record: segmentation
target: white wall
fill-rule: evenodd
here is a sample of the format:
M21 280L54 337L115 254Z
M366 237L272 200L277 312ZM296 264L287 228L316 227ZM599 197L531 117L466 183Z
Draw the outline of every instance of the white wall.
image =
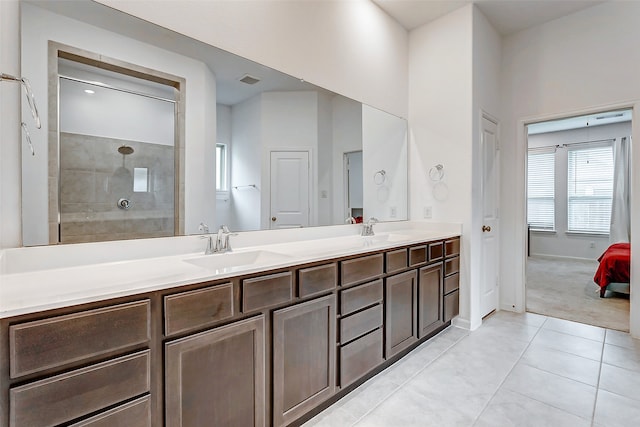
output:
M410 220L419 220L423 218L423 207L432 207L432 220L462 223L463 234L462 239L460 275L460 318L471 323L470 288L470 248L472 163L472 16L473 6L466 6L411 32L409 43L409 108L410 142L409 146ZM443 164L445 172L444 182L448 187L448 197L441 201L433 197L431 183L427 175L430 168L437 164Z
M481 141L482 115L485 114L498 122L498 145L500 145L500 81L501 75L500 71L502 48L502 41L500 36L480 10L474 4L473 9L472 57L473 61L472 93L473 97L471 114L472 124L471 128L472 142L471 209L471 218L470 229L465 230L464 239L471 239L469 257L462 262L469 265L469 291L470 319L472 328L480 324L482 316L487 314L480 311L481 289L483 285L480 281L482 276L486 276L485 269L491 269L488 265L499 254L485 254L482 245L482 228L484 217L484 204L481 187L484 165ZM501 287L502 280L499 275L495 280ZM493 233L501 234L500 226Z
M43 129L30 133L38 154L34 157L28 156L23 157L22 185L27 190L23 196L23 211L29 214L24 244L48 244L48 195L47 174L48 168L47 151L48 107L47 103L48 83L48 41L52 40L120 60L186 78L186 108L189 113L185 115L185 161L189 166L185 172L185 233L198 233L198 225L201 221L213 223L215 212L215 186L211 189L211 183L215 181L215 78L207 66L201 62L100 29L26 4L22 4L22 42L25 47L21 57L23 74L29 78L35 94L40 101L39 106ZM3 171L3 175L14 176L17 172L15 168ZM22 117L27 117L29 113L25 104Z
M333 149L332 98L335 96L319 92L318 95L318 140L317 163L318 188L317 195L317 220L316 225L322 226L335 224L331 221L334 202L333 185L333 168L332 161Z
M173 146L175 139L175 104L168 102L112 89L97 87L90 87L96 93L90 94L83 92L89 85L69 80L61 79L59 91L60 95L59 112L59 128L61 132L66 132L143 142Z
M311 206L310 224L315 224L316 220L317 183L318 179L317 168L318 128L318 94L314 91L297 91L293 92L266 92L261 95L262 105L262 151L263 161L262 172L261 229L268 229L271 225L270 198L271 190L270 186L271 166L270 155L271 151L309 151L310 169L310 184L309 199Z
M22 142L20 125L21 121L20 100L22 95L22 89L16 82L2 82L0 84L0 249L20 246L22 241L21 226L20 195L21 191L20 172L21 146ZM15 1L0 1L0 72L20 77L20 65L19 2ZM26 120L31 132L35 129L34 120Z
M217 134L216 139L216 143L223 143L227 145L228 166L228 179L231 179L230 171L231 165L231 156L233 152L232 142L231 119L231 107L219 104L216 107L216 130ZM216 207L215 224L213 224L211 230L217 230L222 224L231 226L232 222L232 206L231 189L228 198L224 199L216 199Z
M640 36L640 28L637 24L637 18L640 14L640 2L606 2L588 9L512 35L503 40L502 81L502 106L503 116L502 139L502 195L501 213L502 238L501 269L502 280L501 305L507 308L513 307L518 311L524 311L524 272L526 221L525 202L525 168L526 142L523 125L526 121L607 110L613 106L634 105L633 135L635 141L640 141L640 132L637 102L640 98L640 51L637 47ZM632 245L640 246L640 197L632 197ZM631 292L631 331L634 336L640 336L640 293ZM640 171L633 167L631 181L633 187L640 187ZM640 263L633 259L631 277L640 277ZM632 165L640 165L640 150L632 150Z
M402 117L407 117L407 33L397 22L370 1L302 1L292 0L270 1L205 1L194 2L139 0L99 0L99 2L265 65Z
M262 151L261 138L262 126L261 99L259 95L236 105L231 108L231 132L233 140L233 154L231 158L231 177L232 219L229 225L232 230L260 230L261 194L264 190L261 182L262 176ZM250 185L256 185L257 189L246 187ZM241 187L236 190L232 187Z
M346 219L345 192L345 185L343 164L344 158L344 153L358 151L362 151L362 105L356 101L339 96L335 96L332 101L333 111L333 152L332 156L334 201L333 210L333 224L343 224Z
M555 164L555 232L531 232L529 242L531 255L554 256L596 260L609 245L609 235L603 235L567 233L567 150L561 148L556 151ZM618 138L631 135L631 122L625 122L607 125L593 126L584 128L530 135L528 137L528 148L553 147L558 145Z
M363 198L365 221L369 218L374 217L382 221L386 221L407 217L407 126L404 120L363 104L362 110L363 184ZM377 184L374 180L374 175L383 169L384 173L384 182ZM377 178L379 183L382 178Z

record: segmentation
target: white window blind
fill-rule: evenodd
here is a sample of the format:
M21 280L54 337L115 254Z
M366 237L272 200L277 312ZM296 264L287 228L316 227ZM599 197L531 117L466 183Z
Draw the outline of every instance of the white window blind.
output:
M533 151L529 151L528 156L528 177L527 186L528 190L527 194L528 200L527 209L528 223L532 229L554 230L555 226L555 151L549 151L541 152Z
M216 191L228 191L227 176L228 176L227 165L227 157L228 157L226 144L218 143L216 145Z
M609 233L613 185L613 162L612 145L595 147L570 149L568 153L568 231L602 233Z

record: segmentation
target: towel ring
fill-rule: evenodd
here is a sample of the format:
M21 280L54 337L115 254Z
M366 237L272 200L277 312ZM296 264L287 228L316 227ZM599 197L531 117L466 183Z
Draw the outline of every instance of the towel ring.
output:
M374 173L374 183L378 185L380 185L384 183L386 179L386 171L384 170L380 170Z
M432 181L437 182L441 181L443 179L444 175L444 168L442 164L438 164L434 166L429 170L429 176Z

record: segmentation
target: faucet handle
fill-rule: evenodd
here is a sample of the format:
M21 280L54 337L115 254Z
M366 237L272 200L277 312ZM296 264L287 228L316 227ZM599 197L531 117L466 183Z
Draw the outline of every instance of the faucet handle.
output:
M230 231L227 225L222 225L221 224L220 229L223 233L230 233Z
M379 220L378 219L374 217L370 217L370 219L368 221L369 224L374 224L379 222Z
M198 227L199 231L205 234L208 234L209 232L209 226L203 222L201 222Z

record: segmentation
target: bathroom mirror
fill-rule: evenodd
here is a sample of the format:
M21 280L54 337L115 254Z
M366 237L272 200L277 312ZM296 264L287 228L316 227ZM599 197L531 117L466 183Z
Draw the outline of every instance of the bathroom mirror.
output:
M44 120L42 131L31 134L38 155L23 155L23 241L26 246L60 242L61 219L65 214L58 199L61 194L75 194L68 181L78 185L83 179L69 178L62 182L60 165L73 163L73 157L66 157L58 141L57 114L51 114L59 104L58 91L50 89L50 81L60 79L52 64L51 43L67 46L91 56L143 68L148 75L171 75L185 82L179 91L184 99L183 110L174 112L175 135L183 135L183 145L174 146L174 177L155 181L175 188L172 234L197 234L199 223L204 222L213 230L223 223L235 231L331 225L375 217L382 221L407 220L407 125L405 120L261 65L91 1L55 2L21 1L22 72L31 82ZM113 170L102 173L114 182L118 171L127 177L127 192L109 192L109 217L116 220L125 215L141 218L137 223L152 229L153 216L134 211L141 205L150 206L159 197L168 212L168 198L151 192L158 169L170 174L168 164L152 166L149 160L134 159L142 150L133 145L141 141L117 137L113 142ZM89 207L89 211L74 212L78 227L89 234L102 230L102 237L76 241L113 240L142 237L133 221L119 233L105 232L105 219ZM92 184L99 189L111 188L105 178L98 182ZM352 153L360 153L360 165L350 164ZM101 138L106 136L86 129L83 134ZM76 141L71 152L77 154L80 142ZM121 128L123 123L110 123L107 127ZM142 194L146 197L144 202L132 200Z

